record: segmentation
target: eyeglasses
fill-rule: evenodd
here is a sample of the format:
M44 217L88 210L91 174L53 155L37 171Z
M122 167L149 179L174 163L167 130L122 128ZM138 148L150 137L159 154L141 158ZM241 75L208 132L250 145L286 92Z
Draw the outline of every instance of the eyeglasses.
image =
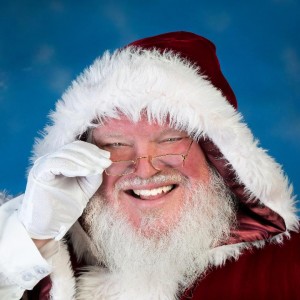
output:
M148 159L154 169L160 171L166 168L176 168L184 166L185 161L188 156L193 140L192 140L185 154L168 154L156 156L146 156L138 157L133 160L127 160L113 161L109 168L105 169L105 173L110 176L122 176L131 174L135 172L137 167L138 161L141 159Z

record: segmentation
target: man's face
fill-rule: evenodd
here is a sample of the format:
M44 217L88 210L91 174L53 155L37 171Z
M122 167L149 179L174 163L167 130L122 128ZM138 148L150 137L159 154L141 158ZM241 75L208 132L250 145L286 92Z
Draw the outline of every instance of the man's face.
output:
M144 157L137 161L134 173L122 176L110 176L104 174L100 192L109 204L118 208L135 228L139 228L144 223L150 221L152 227L167 227L176 223L190 188L198 183L207 184L210 177L209 168L200 146L194 141L189 149L192 141L185 132L173 129L166 125L151 124L144 118L135 124L123 116L118 119L110 119L100 126L93 130L93 140L97 146L110 152L112 161L125 160L133 160L139 157ZM149 157L168 154L185 154L190 150L184 164L174 169L166 166L160 170L155 169L151 163Z
M89 202L81 219L81 224L91 242L86 244L87 250L79 248L79 256L83 255L92 266L89 271L98 275L96 265L105 266L124 294L126 299L140 299L147 295L152 299L174 299L194 282L199 275L206 270L212 257L210 250L228 239L231 227L234 226L235 218L234 200L219 174L209 167L199 146L188 137L186 133L172 129L167 125L149 124L145 118L135 124L124 117L117 120L112 118L104 124L93 130L93 141L98 147L110 151L112 161L134 160L138 158L136 167L119 168L112 170L110 166L106 171L124 174L129 169L135 172L122 176L109 176L104 173L102 185ZM184 164L174 168L166 167L159 161L153 162L153 157L171 154L184 154L188 153ZM88 271L82 278L84 283L89 282L91 278ZM163 162L175 162L162 158ZM73 238L78 239L76 232Z

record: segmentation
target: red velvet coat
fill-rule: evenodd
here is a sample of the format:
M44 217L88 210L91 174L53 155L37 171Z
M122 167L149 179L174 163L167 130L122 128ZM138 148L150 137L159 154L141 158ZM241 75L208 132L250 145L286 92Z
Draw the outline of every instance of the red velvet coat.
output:
M193 299L228 299L233 300L238 299L247 300L254 299L259 300L263 299L266 300L270 299L275 300L293 300L300 299L300 234L292 234L292 238L285 241L283 245L276 245L274 244L268 245L261 249L256 249L246 252L236 261L227 262L224 267L213 269L205 278L198 282L194 288L190 290L182 300Z

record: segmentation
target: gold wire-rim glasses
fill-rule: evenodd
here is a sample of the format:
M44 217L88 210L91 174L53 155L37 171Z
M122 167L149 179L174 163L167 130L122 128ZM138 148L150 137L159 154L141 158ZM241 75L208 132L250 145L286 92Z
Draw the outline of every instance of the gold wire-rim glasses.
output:
M162 155L160 155L152 157L151 155L138 157L133 160L124 160L112 161L112 165L107 169L105 169L105 173L109 176L123 176L131 174L135 172L136 172L136 168L137 164L140 159L148 159L151 165L155 170L160 171L163 169L155 167L155 164L153 164L153 159L157 159L170 156L178 156L182 157L182 159L181 163L177 166L173 167L171 166L173 169L184 166L185 161L188 156L189 153L192 145L194 141L192 140L190 143L186 152L186 154L176 154L170 153ZM119 163L126 163L130 164L126 167L131 169L127 172L124 172L120 174L113 174L108 171L114 163L114 166ZM188 138L190 137L185 137Z

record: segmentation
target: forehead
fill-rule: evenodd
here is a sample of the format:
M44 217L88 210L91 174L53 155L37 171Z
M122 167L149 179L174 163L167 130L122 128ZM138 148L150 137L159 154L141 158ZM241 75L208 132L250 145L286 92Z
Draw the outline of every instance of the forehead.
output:
M122 115L117 119L109 118L111 119L106 119L104 123L99 126L93 131L95 135L100 137L111 136L131 136L129 137L142 135L151 137L155 136L171 134L180 134L185 133L170 127L168 120L163 124L159 124L155 121L150 122L145 116L142 116L138 122L134 122L127 117Z

